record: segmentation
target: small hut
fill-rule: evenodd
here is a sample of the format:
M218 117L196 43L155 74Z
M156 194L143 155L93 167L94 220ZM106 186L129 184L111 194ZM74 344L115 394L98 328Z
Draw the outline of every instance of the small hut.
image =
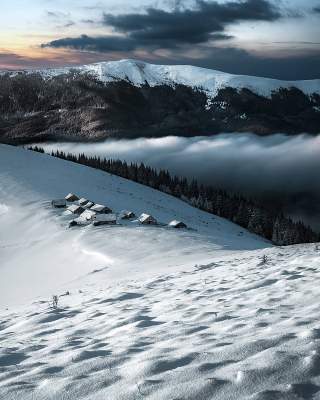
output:
M78 214L79 215L84 212L84 211L83 207L82 207L78 205L72 205L68 207L67 210L68 211L74 214Z
M122 210L120 214L120 218L124 220L128 220L136 217L135 213L131 211L126 210Z
M69 193L66 197L65 195L65 200L68 202L73 202L79 200L79 197L72 193Z
M152 216L148 214L144 213L142 213L139 218L139 222L142 224L153 225L157 225L157 220Z
M171 221L168 225L170 227L171 227L179 229L183 228L187 228L187 225L186 224L182 222L177 220L175 220Z
M65 208L66 206L66 200L64 199L59 199L55 200L52 200L51 205L52 203L52 207L57 208Z
M90 221L83 219L80 215L80 217L74 219L69 222L69 227L78 226L85 226L90 224Z
M89 201L84 205L82 205L83 208L88 209L90 209L93 205L94 207L94 202L90 201Z
M80 214L80 218L85 219L83 220L89 221L93 219L96 214L97 213L91 210L87 209L85 211Z
M95 213L103 214L107 214L112 213L112 210L106 206L100 204L96 204L91 207L91 210L97 212Z
M117 218L115 214L98 214L94 216L92 221L94 226L107 225L116 225L117 221Z
M78 202L80 206L83 206L87 204L88 203L90 203L88 202L90 201L85 198L80 198Z

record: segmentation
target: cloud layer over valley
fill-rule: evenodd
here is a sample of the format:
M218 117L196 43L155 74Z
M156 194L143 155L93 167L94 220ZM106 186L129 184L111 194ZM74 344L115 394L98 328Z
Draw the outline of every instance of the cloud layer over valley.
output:
M320 136L301 135L292 137L280 134L263 137L247 134L234 133L207 137L182 138L170 137L150 139L124 140L119 141L109 140L102 143L82 144L69 143L47 144L45 150L59 149L73 153L83 153L109 158L125 160L129 162L144 162L148 165L158 168L164 168L175 174L195 178L204 183L227 189L241 192L260 197L266 200L285 205L293 215L302 215L307 222L320 227L320 222L315 221L320 217L320 182L319 178L320 162Z

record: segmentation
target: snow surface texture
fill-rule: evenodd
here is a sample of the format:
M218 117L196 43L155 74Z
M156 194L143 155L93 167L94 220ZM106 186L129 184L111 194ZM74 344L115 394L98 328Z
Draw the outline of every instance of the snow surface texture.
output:
M320 399L320 335L318 295L319 263L320 250L314 245L275 248L229 222L197 210L178 200L154 190L96 170L21 149L0 145L0 203L2 212L0 216L0 397L7 400L78 399L102 400L107 399L182 399L186 400L219 399L287 400ZM122 227L86 227L66 229L62 210L50 209L49 199L62 197L70 191L110 206L116 212L129 207L138 215L143 211L148 212L164 223L175 218L183 221L195 230L176 230L164 227L140 226L135 222L125 221ZM60 295L57 309L50 308L49 299L52 294ZM71 294L60 296L68 290Z
M209 69L199 67L184 65L162 65L150 64L136 60L125 59L118 61L103 62L86 65L80 67L38 70L42 75L48 77L68 73L71 69L94 74L99 79L104 82L110 82L120 80L125 80L138 87L147 84L153 87L166 84L170 86L174 86L179 84L188 86L205 92L209 98L214 98L220 89L227 87L238 89L247 88L253 92L265 97L270 97L273 91L277 91L281 88L290 88L294 87L299 89L307 95L316 93L320 94L320 80L290 81L286 81L241 75L235 75Z

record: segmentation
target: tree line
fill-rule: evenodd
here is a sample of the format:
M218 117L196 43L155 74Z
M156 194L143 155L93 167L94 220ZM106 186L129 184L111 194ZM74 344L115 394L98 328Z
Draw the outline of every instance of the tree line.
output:
M76 155L57 150L51 152L52 156L105 171L110 173L153 188L179 198L197 208L229 220L252 232L269 240L278 245L289 245L301 243L311 243L319 241L319 235L301 221L297 222L286 216L280 211L261 205L258 201L246 198L242 195L230 193L224 190L200 184L194 179L190 181L184 177L173 176L166 170L157 170L142 163L128 163L124 161L102 158L95 156L88 156L83 153ZM44 153L44 148L36 146L28 149Z

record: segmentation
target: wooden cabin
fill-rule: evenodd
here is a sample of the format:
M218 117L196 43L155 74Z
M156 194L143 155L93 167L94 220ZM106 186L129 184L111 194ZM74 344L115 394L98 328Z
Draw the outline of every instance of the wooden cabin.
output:
M93 217L92 221L94 226L107 225L116 225L117 221L117 218L115 214L97 214Z
M142 213L138 219L141 224L148 225L157 225L157 220L152 216L148 214L144 213Z
M65 200L68 202L73 202L79 200L79 197L76 195L72 193L69 193L66 197L65 195Z
M97 213L89 209L86 209L85 211L80 214L80 218L84 219L88 221L92 220L96 214Z
M100 204L97 204L93 205L90 209L95 212L101 214L107 214L112 213L112 210L108 207Z
M88 209L90 209L93 205L94 207L94 202L90 201L89 200L86 204L82 205L83 208Z
M85 206L88 202L89 204L89 200L85 198L80 198L78 202L78 204L81 206Z
M122 210L124 211L121 211L120 216L121 219L126 220L131 219L136 217L135 213L131 211L126 210Z
M68 202L64 199L58 199L56 200L52 200L51 205L52 203L52 207L57 208L65 208L66 206L66 202Z
M182 222L177 220L175 220L171 221L168 225L170 227L171 227L179 229L183 228L187 228L187 225L186 224Z
M78 205L75 204L70 206L67 208L67 212L68 211L74 214L78 214L79 215L83 213L84 211L83 207L82 207Z
M69 222L69 227L78 226L85 226L90 224L90 221L89 221L85 219L80 216L80 217L74 219Z

